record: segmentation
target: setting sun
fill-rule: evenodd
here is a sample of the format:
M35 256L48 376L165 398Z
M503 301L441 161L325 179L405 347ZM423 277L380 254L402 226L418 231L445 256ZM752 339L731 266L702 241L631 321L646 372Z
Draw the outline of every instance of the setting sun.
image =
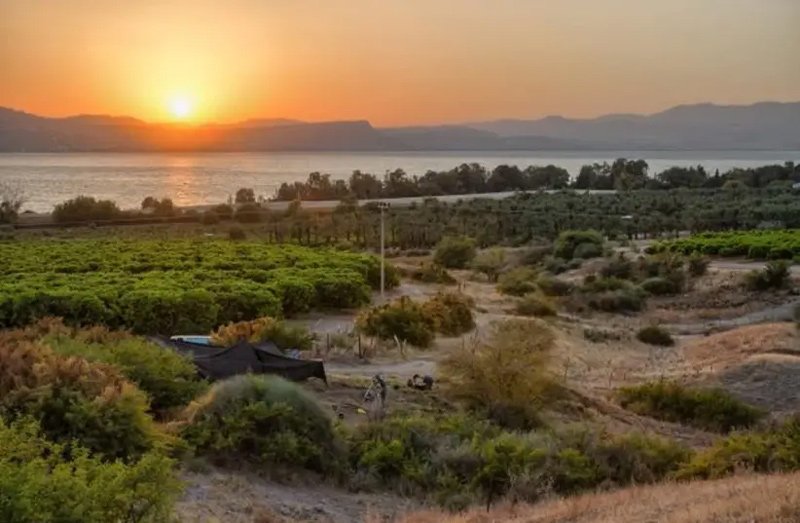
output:
M177 97L170 100L169 104L170 114L177 119L185 119L192 115L193 109L193 105L191 100L185 97Z

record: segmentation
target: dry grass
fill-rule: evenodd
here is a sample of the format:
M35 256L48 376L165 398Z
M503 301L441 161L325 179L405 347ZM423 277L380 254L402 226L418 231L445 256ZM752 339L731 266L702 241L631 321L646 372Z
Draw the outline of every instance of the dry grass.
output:
M794 325L790 323L772 323L747 326L721 333L711 335L686 347L685 352L687 359L707 364L712 362L717 366L724 366L730 363L739 363L744 358L757 354L795 351L800 357L800 337Z
M400 519L395 523L491 523L500 522L535 523L638 523L642 522L679 523L791 523L800 521L800 472L791 475L741 476L714 481L635 487L608 493L587 495L544 502L536 505L521 505L498 508L489 512L479 509L455 516L433 511L415 513Z

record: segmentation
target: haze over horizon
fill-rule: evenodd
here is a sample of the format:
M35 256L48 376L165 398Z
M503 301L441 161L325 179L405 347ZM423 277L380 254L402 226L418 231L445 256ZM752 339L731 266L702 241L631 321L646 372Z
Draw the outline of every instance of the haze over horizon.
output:
M367 120L378 126L453 123L510 118L533 119L551 115L586 118L615 113L652 114L680 104L704 103L729 104L800 100L800 68L795 66L800 46L800 2L789 0L677 0L666 2L564 0L558 3L535 0L440 0L434 3L412 0L371 3L334 0L257 1L235 0L222 4L208 0L145 0L138 2L83 0L32 5L26 0L4 0L0 6L0 105L48 116L99 114L130 116L151 122L226 123L256 118L285 117L308 121Z

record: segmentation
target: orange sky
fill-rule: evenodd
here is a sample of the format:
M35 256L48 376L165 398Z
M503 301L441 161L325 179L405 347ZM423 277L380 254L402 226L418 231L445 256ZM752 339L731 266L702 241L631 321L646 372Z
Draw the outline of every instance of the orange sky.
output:
M125 114L156 121L174 119L169 106L179 99L191 104L193 121L231 121L259 117L288 117L308 120L367 119L378 125L464 121L502 117L590 116L611 112L654 112L675 104L696 102L745 103L761 100L800 101L800 0L159 0L0 0L0 105L56 116L80 113Z

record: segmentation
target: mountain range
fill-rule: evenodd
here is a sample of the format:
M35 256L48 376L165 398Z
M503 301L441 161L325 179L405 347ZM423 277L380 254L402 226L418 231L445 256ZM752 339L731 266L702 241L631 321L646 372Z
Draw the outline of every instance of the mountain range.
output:
M752 105L728 106L709 104L682 105L652 115L614 114L588 119L574 119L554 116L533 120L508 119L449 125L379 128L364 120L350 121L309 122L287 119L255 119L233 124L209 124L197 126L148 123L134 118L98 115L83 115L64 118L47 118L0 106L0 152L269 151L416 151L457 150L461 151L566 150L800 150L800 103L760 102Z

